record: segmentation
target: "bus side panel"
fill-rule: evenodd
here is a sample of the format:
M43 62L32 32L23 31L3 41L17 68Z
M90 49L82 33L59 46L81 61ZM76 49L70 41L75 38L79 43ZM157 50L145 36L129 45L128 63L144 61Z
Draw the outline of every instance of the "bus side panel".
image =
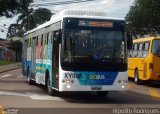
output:
M133 78L134 78L134 71L136 70L132 69L128 69L128 77Z
M49 77L47 78L50 78L51 84L52 87L52 59L51 61L52 55L52 46L50 37L48 40L48 44L47 42L46 39L47 41L46 36L43 43L43 45L40 44L42 43L38 43L37 47L36 48L36 71L35 69L36 75L36 80L35 78L36 83L45 85L46 83L46 73L49 73Z
M43 74L44 74L43 71L43 44L42 46L40 42L39 42L36 48L36 69L35 74L36 72L35 82L39 84L42 83L42 79L43 81L42 77L44 77Z
M135 66L132 65L134 65L133 58L128 58L128 77L134 78L134 76Z
M44 77L43 84L45 84L46 80L47 79L45 74L48 73L49 73L49 77L47 78L50 78L51 84L50 82L51 85L50 86L52 87L52 59L51 61L52 55L52 48L51 39L49 36L49 39L48 44L45 44L43 50L43 71Z
M46 58L48 60L47 64L48 62L47 67L46 69L49 71L50 80L51 84L50 82L50 87L54 86L52 85L53 81L52 76L52 37L50 36L52 36L51 32L48 38L48 44L46 50L47 51Z
M150 57L150 63L154 64L153 65L153 70L149 70L148 73L148 77L147 78L151 80L160 81L160 57L157 56L153 54L151 54ZM149 65L149 67L150 67L150 66ZM148 69L149 69L149 68L148 67Z

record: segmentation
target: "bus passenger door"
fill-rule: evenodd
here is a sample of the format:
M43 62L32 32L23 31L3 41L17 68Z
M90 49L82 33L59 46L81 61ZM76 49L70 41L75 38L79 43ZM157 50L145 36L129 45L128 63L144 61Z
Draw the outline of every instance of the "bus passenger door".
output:
M53 75L52 74L53 78L53 87L58 89L59 87L59 44L58 39L56 34L58 34L58 30L57 32L54 32L53 39L53 50L52 55L53 53L52 57L52 61Z

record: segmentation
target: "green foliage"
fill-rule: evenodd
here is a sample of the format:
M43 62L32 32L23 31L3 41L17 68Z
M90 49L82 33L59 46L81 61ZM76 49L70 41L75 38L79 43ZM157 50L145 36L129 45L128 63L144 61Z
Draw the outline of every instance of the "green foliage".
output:
M47 21L49 21L52 15L51 11L45 8L38 8L40 9L36 9L34 12L33 9L28 9L28 11L21 12L23 13L18 17L17 22L17 23L21 21L22 21L21 24L22 33L23 32L25 32L34 28L41 24L42 24Z
M8 30L7 37L10 38L8 37L18 36L22 37L22 35L23 33L36 27L41 24L42 24L47 21L49 21L52 15L51 11L45 8L40 8L35 10L35 12L32 8L30 9L29 9L25 11L23 11L21 15L18 17L17 21L18 22L15 24L11 24ZM19 23L21 24L17 24L18 23Z
M17 62L9 61L0 60L0 66L12 64Z
M11 40L10 44L11 44L10 48L15 51L19 50L17 49L20 48L21 48L22 44L23 43L19 40L15 41Z
M140 35L143 36L145 34L151 34L156 33L160 34L160 1L158 0L135 0L134 4L131 7L129 12L126 16L127 26L127 30L131 32L132 32L132 34L136 36L136 35Z
M11 49L15 51L16 53L16 61L18 61L18 52L21 51L22 51L22 42L19 40L15 41L11 40L10 45L11 45L10 48Z
M7 38L10 38L16 36L21 36L19 32L20 32L20 24L10 24L9 28L8 29Z
M29 3L33 2L33 0L0 0L0 16L5 16L9 18L10 17L11 17L16 14L24 11L28 9Z
M51 11L45 8L38 8L40 9L36 9L33 14L33 19L36 25L36 26L42 24L47 21L49 21L52 15Z

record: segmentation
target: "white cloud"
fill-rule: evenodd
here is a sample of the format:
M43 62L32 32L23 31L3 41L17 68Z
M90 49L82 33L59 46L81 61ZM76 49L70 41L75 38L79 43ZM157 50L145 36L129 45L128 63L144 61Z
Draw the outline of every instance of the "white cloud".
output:
M53 12L58 11L60 11L64 9L70 9L68 8L79 9L90 9L103 11L107 13L108 15L109 16L120 17L124 18L127 13L128 12L130 7L134 1L135 0L95 0L95 1L82 3L70 4L64 5L60 5L54 6L56 5L50 6L52 5L48 6L45 6L45 8L49 9ZM42 4L58 2L69 1L71 0L44 0L46 1L42 0L34 0L34 3L32 4ZM16 17L13 19L0 18L0 20L6 20L4 21L8 23L12 24L10 23L15 23L16 21ZM5 35L0 36L4 38L5 38ZM3 34L5 34L4 32Z
M109 15L121 17L125 17L125 16L128 11L130 6L134 0L96 0L91 2L76 3L70 4L60 5L54 6L56 5L48 6L42 6L49 9L53 11L53 12L56 11L60 11L64 9L70 9L68 8L76 9L74 8L79 9L91 9L104 11L108 13L109 13ZM34 3L32 4L40 4L53 3L57 2L70 1L68 0L54 0L54 2L51 0L44 0L46 1L40 0L34 0Z
M101 4L105 4L109 2L111 0L101 0L100 3Z

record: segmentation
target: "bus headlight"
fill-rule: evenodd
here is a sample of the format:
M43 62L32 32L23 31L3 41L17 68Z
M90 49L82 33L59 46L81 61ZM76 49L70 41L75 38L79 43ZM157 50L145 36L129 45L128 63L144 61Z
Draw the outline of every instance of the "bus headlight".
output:
M119 85L120 84L124 84L129 82L126 80L118 80Z
M67 85L67 87L69 90L71 86L69 85Z
M122 89L126 88L124 87L126 86L122 86Z
M68 80L65 82L68 84L71 82Z
M125 80L122 80L122 83L125 83Z
M62 80L62 83L66 83L67 84L72 83L73 85L74 81L75 80Z

